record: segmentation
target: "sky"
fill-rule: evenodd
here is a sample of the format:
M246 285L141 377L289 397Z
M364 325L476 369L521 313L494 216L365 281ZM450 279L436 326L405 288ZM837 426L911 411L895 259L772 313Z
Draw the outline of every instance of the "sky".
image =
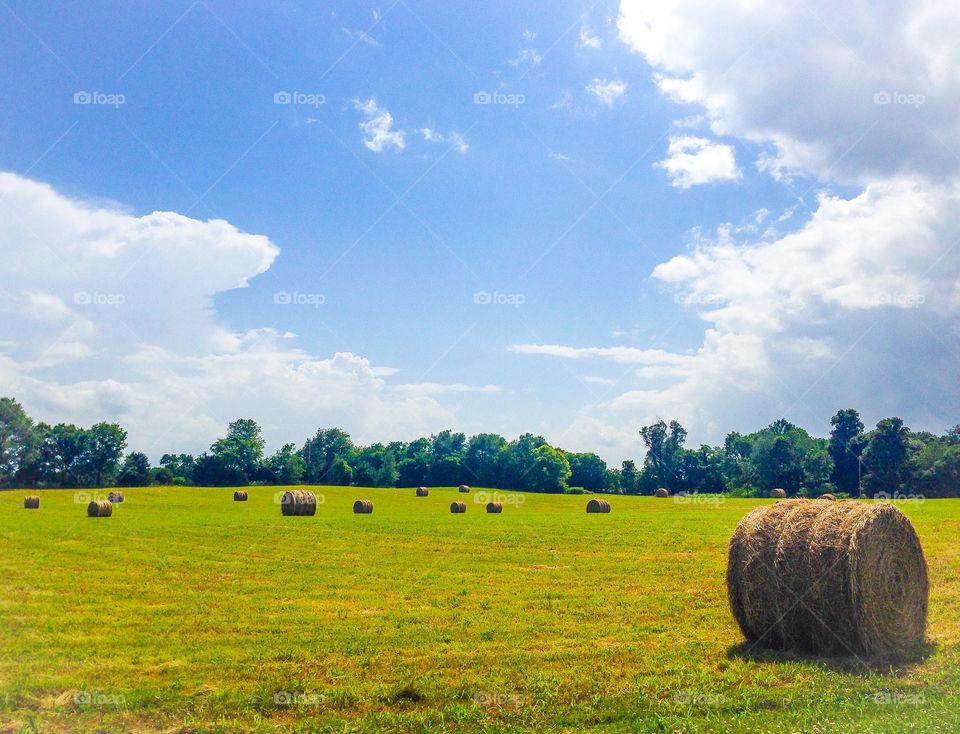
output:
M157 460L163 452L202 452L238 417L258 420L271 451L324 427L341 426L359 442L407 440L448 428L466 432L537 433L566 450L595 451L611 462L643 457L638 428L659 418L681 420L693 445L760 428L782 416L822 436L837 409L856 406L867 424L898 414L914 429L943 431L958 420L960 249L960 6L950 2L791 3L738 0L447 3L431 2L236 3L219 0L42 4L0 0L0 394L17 397L33 417L50 422L118 421L129 431L129 446Z

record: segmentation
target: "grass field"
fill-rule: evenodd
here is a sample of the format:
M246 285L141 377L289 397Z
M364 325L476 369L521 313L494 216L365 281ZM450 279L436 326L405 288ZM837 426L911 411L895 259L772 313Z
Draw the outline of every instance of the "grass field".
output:
M315 517L282 517L272 488L253 487L247 503L233 503L231 488L130 488L111 518L89 519L71 491L43 491L40 510L23 510L23 491L0 492L0 731L209 731L564 732L957 732L960 720L960 499L903 506L921 535L931 572L930 652L924 661L902 670L868 671L854 661L817 661L746 651L727 606L724 582L727 541L738 520L759 500L680 504L671 499L613 497L610 515L585 515L586 497L527 495L494 516L454 489L433 489L425 499L408 490L315 487L322 500ZM351 503L360 496L374 500L373 515L353 516ZM467 500L466 515L448 513L453 499Z

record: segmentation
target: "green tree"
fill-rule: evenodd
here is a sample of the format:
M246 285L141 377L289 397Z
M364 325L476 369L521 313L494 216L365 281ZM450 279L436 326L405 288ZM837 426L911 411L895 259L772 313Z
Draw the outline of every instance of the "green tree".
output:
M304 476L305 468L304 462L293 443L287 443L267 459L266 466L274 483L285 486L299 484Z
M86 431L74 425L61 423L51 427L41 424L40 429L41 436L37 462L41 480L48 486L70 487L83 483L83 468L82 463L86 439Z
M547 445L543 437L527 433L522 435L517 439L509 443L504 463L503 488L522 489L532 488L530 475L536 465L536 450L540 447Z
M351 467L342 456L336 456L329 470L326 475L328 484L335 486L348 486L352 483L353 477L353 471Z
M558 449L545 444L533 450L534 464L528 476L528 487L534 491L553 493L559 493L564 491L571 473L570 466L565 453Z
M910 456L909 430L899 417L881 419L867 438L867 444L862 455L864 465L868 472L864 482L865 486L871 494L884 493L891 495L897 493L908 476L908 463Z
M36 458L38 443L32 420L16 400L4 397L0 399L0 486L14 484L16 480Z
M259 425L252 419L239 419L230 423L225 438L219 439L211 446L210 452L219 462L225 475L229 475L237 478L236 485L246 485L259 474L264 457L264 443Z
M569 479L569 485L577 487L582 487L593 492L602 492L606 486L606 475L607 467L606 462L594 453L566 453L571 472Z
M864 426L860 419L858 412L854 409L843 409L831 418L832 431L830 435L829 454L833 462L831 479L837 490L855 497L860 497L861 457L864 447Z
M78 463L82 466L89 480L97 487L102 487L114 481L118 472L123 451L126 446L126 432L117 424L102 422L96 424L84 433L82 441L82 453Z
M508 450L508 442L500 435L488 433L481 433L470 438L467 444L464 465L469 474L474 477L480 486L489 487L501 487Z
M135 487L148 486L151 482L151 476L149 460L147 456L140 452L129 452L125 458L117 482L118 486Z
M349 434L338 428L318 429L313 438L307 440L301 450L301 455L304 461L305 468L304 479L309 483L321 484L334 483L329 475L335 461L338 457L342 459L341 463L349 466L353 464L356 451Z
M664 487L674 492L684 488L681 466L681 459L683 446L687 433L680 423L674 420L667 424L661 420L656 423L642 428L640 434L645 444L647 451L644 461L644 471L658 487Z
M639 491L639 476L636 464L633 460L623 460L620 475L620 487L625 494L637 494Z

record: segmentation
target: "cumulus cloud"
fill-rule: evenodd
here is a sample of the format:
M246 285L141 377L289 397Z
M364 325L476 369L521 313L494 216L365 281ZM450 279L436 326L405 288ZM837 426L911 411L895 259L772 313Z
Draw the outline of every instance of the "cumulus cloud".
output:
M466 153L469 149L469 145L464 136L460 133L453 131L449 133L442 133L430 127L421 127L419 132L425 141L451 145L458 152L462 154Z
M620 80L609 80L598 78L593 78L589 84L585 87L585 91L593 95L603 104L610 107L626 92L627 84Z
M380 107L372 97L366 100L354 99L354 108L365 117L358 125L364 134L363 145L373 152L380 153L391 147L401 150L406 146L405 135L403 131L393 129L393 116L387 109Z
M719 181L739 180L743 177L736 164L734 151L732 146L714 142L707 139L693 136L670 137L668 148L668 157L654 165L665 170L671 179L671 185L678 188L688 189L694 186Z
M490 392L495 386L394 383L396 370L371 364L365 357L347 352L318 357L296 346L296 335L270 329L231 330L216 315L214 296L243 286L270 267L280 251L266 236L245 233L223 220L200 221L168 211L138 216L66 198L47 185L7 173L0 173L0 208L6 214L0 227L0 252L7 274L0 291L0 385L39 419L89 424L100 419L117 420L130 430L130 445L157 458L162 451L200 451L225 429L227 422L242 415L260 420L270 445L302 440L321 424L344 426L362 440L405 438L435 431L453 422L455 408L438 400L473 391Z
M578 41L578 48L583 49L599 49L602 45L602 40L589 28L584 26L580 29Z

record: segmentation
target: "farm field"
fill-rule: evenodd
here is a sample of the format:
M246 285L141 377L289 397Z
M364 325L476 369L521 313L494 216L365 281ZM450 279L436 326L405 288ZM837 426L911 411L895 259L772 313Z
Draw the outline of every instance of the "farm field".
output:
M23 510L24 491L0 492L0 731L207 732L219 731L454 732L957 732L960 720L960 500L934 500L901 506L918 529L931 571L930 650L923 661L898 670L866 670L858 662L803 659L746 649L726 602L726 545L738 520L763 500L730 499L709 503L614 495L611 514L587 515L585 496L506 495L502 515L488 515L476 498L446 487L415 498L413 489L312 488L321 500L315 517L282 517L274 487L250 487L248 502L232 502L233 488L132 488L110 518L90 519L71 490L42 490L40 510ZM356 498L373 500L373 515L352 514ZM467 501L466 515L449 514L454 499Z

